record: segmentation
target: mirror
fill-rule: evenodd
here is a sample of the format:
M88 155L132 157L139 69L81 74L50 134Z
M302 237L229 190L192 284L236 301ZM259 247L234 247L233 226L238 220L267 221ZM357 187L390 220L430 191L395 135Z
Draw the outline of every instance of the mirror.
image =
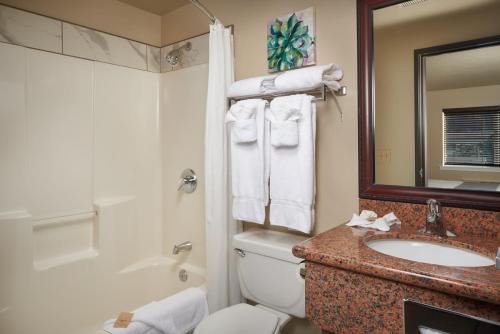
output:
M472 206L467 201L472 199L500 204L500 19L500 0L421 0L405 1L383 0L359 0L358 4L360 115L360 198L401 199L401 195L414 202L423 202L424 197L440 198L455 206Z

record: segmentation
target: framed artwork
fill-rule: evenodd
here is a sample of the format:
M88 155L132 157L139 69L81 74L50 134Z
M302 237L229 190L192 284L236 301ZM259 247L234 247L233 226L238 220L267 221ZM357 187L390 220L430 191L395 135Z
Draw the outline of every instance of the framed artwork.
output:
M275 72L298 68L315 64L316 51L315 36L315 25L314 8L311 7L304 10L299 11L274 19L268 23L267 32L267 52L268 68L269 72Z

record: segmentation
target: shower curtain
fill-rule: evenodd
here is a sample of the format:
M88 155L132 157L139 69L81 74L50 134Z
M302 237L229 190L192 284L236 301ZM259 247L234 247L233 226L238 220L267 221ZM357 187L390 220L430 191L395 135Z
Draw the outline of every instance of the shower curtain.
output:
M224 27L219 21L210 26L209 49L209 65L205 136L205 215L207 270L208 300L210 313L241 301L239 286L235 265L236 255L231 246L232 236L240 230L240 224L232 220L229 213L230 201L228 183L228 172L227 129L225 123L225 116L227 105L226 89L234 81L232 31Z

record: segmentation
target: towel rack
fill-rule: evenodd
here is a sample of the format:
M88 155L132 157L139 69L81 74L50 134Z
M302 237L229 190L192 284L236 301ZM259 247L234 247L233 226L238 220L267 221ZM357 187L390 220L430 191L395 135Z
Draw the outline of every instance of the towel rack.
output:
M320 95L315 97L314 97L313 101L326 101L329 90L330 89L324 84L316 88L306 90L279 92L266 94L250 95L234 97L228 97L229 105L231 105L238 101L247 99L258 98L266 100L270 100L276 97L285 96L293 94L301 94ZM347 96L347 86L341 86L339 90L335 91L335 95L340 96Z

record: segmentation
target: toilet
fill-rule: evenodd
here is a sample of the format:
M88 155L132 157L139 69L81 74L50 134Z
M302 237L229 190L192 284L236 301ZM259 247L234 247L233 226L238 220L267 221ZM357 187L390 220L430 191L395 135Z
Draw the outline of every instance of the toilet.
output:
M293 256L291 247L307 238L269 230L251 230L234 236L232 246L239 255L237 261L237 268L241 292L243 296L255 306L245 303L234 305L213 313L202 321L195 330L193 334L277 334L293 317L305 318L305 301L304 280L300 274L300 269L303 268L302 259Z

